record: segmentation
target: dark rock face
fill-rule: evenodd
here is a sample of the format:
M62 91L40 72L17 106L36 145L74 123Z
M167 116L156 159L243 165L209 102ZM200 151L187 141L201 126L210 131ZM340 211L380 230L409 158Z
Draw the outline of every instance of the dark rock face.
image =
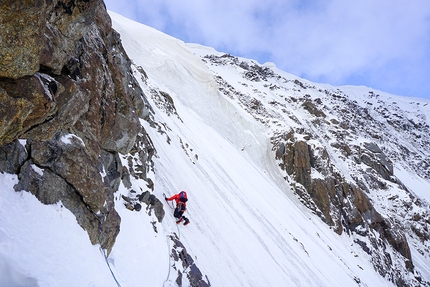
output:
M34 1L1 1L0 60L0 172L19 174L19 182L14 189L32 192L42 203L51 204L61 201L63 205L74 213L78 222L88 233L92 244L100 243L109 253L119 232L121 219L114 208L114 193L118 188L124 173L128 175L135 173L122 165L118 154L128 154L138 141L138 134L146 135L139 122L139 116L143 117L148 109L143 93L132 74L130 61L121 44L119 34L111 28L111 21L102 0L77 0L55 1L38 0ZM141 154L142 163L150 161L154 152L148 141L145 146L152 154ZM157 209L161 221L163 213Z
M13 80L4 80L0 82L0 96L2 100L0 106L0 124L2 128L0 135L0 144L6 143L11 141L34 125L42 123L55 112L55 102L53 101L51 92L47 90L49 83L45 86L41 80L42 75L38 73L36 76L28 76L21 79Z
M377 145L373 143L365 143L364 145L365 149L362 152L360 158L361 161L375 170L380 175L385 179L390 180L393 175L393 164Z
M0 147L0 171L13 174L17 174L20 168L27 159L28 155L26 150L17 140L10 143L4 145Z
M39 167L48 169L61 177L78 191L82 197L83 201L88 205L93 212L98 212L103 207L106 195L106 190L99 188L104 186L101 175L97 169L97 162L92 162L90 157L86 152L84 148L77 143L69 144L63 142L59 132L52 140L44 141L30 142L31 157L35 164Z
M178 286L182 286L182 281L185 275L189 281L190 286L197 287L208 287L212 285L206 275L204 279L202 273L195 263L192 257L189 253L176 234L174 234L167 237L174 243L171 249L170 257L175 262L171 265L177 273L176 282Z
M353 233L369 238L373 246L362 245L363 249L370 254L376 250L385 256L377 256L373 257L375 268L384 276L388 275L386 270L390 270L392 263L391 257L386 250L386 246L375 238L380 238L387 243L404 257L405 266L408 270L413 271L412 257L406 237L400 230L391 224L389 219L384 218L377 212L366 194L367 190L361 188L349 182L333 169L326 151L315 150L304 141L295 141L292 133L285 135L283 141L279 142L275 151L275 156L280 162L280 167L286 171L297 184L296 191L306 205L318 215L339 234L343 232ZM376 144L366 143L357 157L365 164L374 170L385 179L390 179L393 174L392 164ZM312 169L320 172L320 177L312 178L311 173Z
M153 210L158 221L161 222L164 217L165 213L162 202L152 194L151 194L147 191L138 196L138 197L140 201L145 203L148 207L148 209Z

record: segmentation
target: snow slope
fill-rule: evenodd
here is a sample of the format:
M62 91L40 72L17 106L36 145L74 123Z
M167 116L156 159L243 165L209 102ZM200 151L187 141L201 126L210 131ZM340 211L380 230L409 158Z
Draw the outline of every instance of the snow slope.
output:
M166 92L174 99L176 109L181 121L175 116L168 116L161 110L155 113L155 120L166 124L166 134L160 135L157 130L146 127L158 151L158 158L155 162L155 192L159 197L163 191L170 195L184 188L189 194L188 214L192 222L186 229L181 229L181 240L196 258L197 264L208 277L213 286L273 286L282 285L331 286L356 284L355 277L368 284L377 282L388 285L373 270L361 250L350 250L350 238L338 237L294 199L283 192L288 189L285 183L276 182L265 169L275 166L267 159L274 158L264 152L270 152L268 135L260 124L220 95L212 74L206 68L203 62L192 53L184 43L112 13L114 27L121 35L125 49L136 65L143 67L148 77L147 86ZM244 146L248 153L241 152ZM167 135L171 140L169 145Z
M169 255L172 247L168 235L176 233L212 286L393 286L374 270L368 254L351 242L355 239L346 235L339 236L298 201L276 166L270 145L270 137L265 126L246 113L236 102L222 96L214 79L214 75L195 53L204 52L209 48L184 43L160 32L110 12L114 28L120 33L125 50L137 67L141 66L147 74L147 79L141 78L136 68L136 75L154 110L153 121L159 124L155 128L145 121L141 120L157 151L151 176L154 183L154 194L161 199L163 193L170 195L186 189L189 198L187 214L192 223L186 227L176 226L170 208L165 205L166 215L162 223L156 223L157 233L153 230L155 216L144 211L132 212L125 208L121 196L130 192L121 184L116 196L116 208L122 219L120 232L115 245L107 261L98 246L92 246L85 231L81 229L70 212L59 203L51 206L41 205L34 196L24 191L15 193L13 186L17 181L15 176L0 173L0 266L0 286L175 286L176 275ZM174 101L176 113L168 113L152 94L153 89L168 93ZM146 191L146 181L134 180L132 189ZM187 279L183 278L183 286L189 286Z

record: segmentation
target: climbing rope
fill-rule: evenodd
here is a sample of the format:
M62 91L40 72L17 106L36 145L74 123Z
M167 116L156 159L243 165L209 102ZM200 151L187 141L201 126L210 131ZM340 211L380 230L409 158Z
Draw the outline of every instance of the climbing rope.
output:
M122 287L121 286L116 277L112 269L108 260L107 255L105 251L102 247L104 243L105 239L104 235L102 231L103 231L102 227L102 223L99 217L94 213L93 214L98 222L98 240L100 245L99 249L102 254L109 269L112 275L112 276L116 283L118 287Z
M171 245L171 241L172 241L171 237L176 234L173 232L169 233L171 234L166 235L167 244L168 248L169 264L169 268L167 277L163 285L164 287L168 287L172 286L169 281L171 269L173 267L172 264ZM177 231L176 237L180 239L180 231L178 225L175 223ZM174 204L167 201L166 200L167 205L172 209L170 210L174 210L176 208L172 205ZM166 196L163 192L163 197L166 198Z
M170 244L171 239L170 236L172 235L166 235L168 249L169 263L168 274L166 279L163 284L164 287L168 287L169 286L165 286L167 285L165 284L169 282L171 267L172 269L171 263L172 265L170 250L171 249Z
M116 278L116 277L113 271L112 270L107 258L105 250L100 246L99 248L102 253L104 257L108 267L118 287L122 287L121 286L117 279Z

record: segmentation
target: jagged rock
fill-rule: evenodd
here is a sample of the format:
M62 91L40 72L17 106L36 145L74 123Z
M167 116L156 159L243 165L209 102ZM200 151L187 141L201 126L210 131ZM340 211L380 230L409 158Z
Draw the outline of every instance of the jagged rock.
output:
M33 126L40 124L53 114L56 110L56 106L53 100L53 94L52 90L57 90L54 86L56 81L48 76L38 73L36 75L15 80L10 80L0 81L0 95L2 102L0 105L0 110L2 111L1 118L0 145L8 142L20 135Z
M334 225L333 219L330 214L331 210L330 205L330 199L329 195L330 191L330 181L321 179L314 179L311 185L308 190L309 194L315 203L322 212L324 216L323 219L326 223L330 225Z
M325 118L326 116L326 114L315 106L315 105L311 100L307 99L306 99L304 103L302 105L306 111L307 110L310 113L317 117L320 117Z
M377 212L367 197L362 190L354 186L351 186L352 194L352 198L354 205L354 206L359 212L362 217L361 221L365 220L364 221L369 223L370 227L374 227L376 225L380 224L385 221L384 220L382 216Z
M98 170L104 171L104 175L103 179L105 186L107 186L113 191L117 191L121 182L123 167L120 159L118 153L113 153L106 151L102 150L98 160L99 160Z
M52 140L44 141L29 141L31 153L31 157L36 164L41 167L48 168L63 178L75 188L92 211L96 213L102 208L105 202L107 192L103 183L102 178L97 167L97 163L93 161L78 138L72 135L58 133Z
M130 152L131 156L128 157L128 170L130 175L137 179L144 179L147 183L147 187L153 190L153 185L152 180L147 177L148 168L153 168L152 158L156 153L154 146L150 138L146 132L142 127L137 136L136 141L134 146ZM148 163L144 165L141 163Z
M290 135L287 142L278 142L275 151L275 158L281 161L280 166L291 176L294 181L300 184L296 189L297 194L302 198L302 202L316 214L320 216L323 221L332 226L337 233L341 234L344 228L348 233L354 232L362 236L372 236L373 232L377 232L384 243L373 239L372 247L361 244L367 253L380 253L374 259L374 266L388 277L386 270L391 268L392 260L390 253L386 251L388 244L404 257L405 266L410 272L414 269L409 246L405 236L391 225L388 220L384 218L376 210L363 190L351 183L347 183L343 177L330 169L330 160L325 150L314 149L304 141L294 141ZM361 151L362 159L364 154L370 159L366 162L380 172L384 168L388 177L390 170L389 161L376 144L365 144L367 153ZM315 169L321 174L327 175L323 178L311 178L311 168ZM352 150L343 148L343 144L335 143L334 147L344 149L347 155L352 154ZM271 139L276 142L276 138Z
M210 283L206 275L206 282L203 278L203 274L202 273L195 263L192 257L188 253L186 248L179 239L176 235L169 235L170 239L173 243L173 245L170 256L175 262L180 262L182 266L181 270L177 269L178 275L175 281L179 285L177 286L182 286L182 278L185 274L190 283L190 286L195 287L208 287L212 285Z
M390 228L392 229L386 229L385 238L386 236L387 240L394 248L396 250L403 256L406 258L405 263L406 267L409 271L413 271L414 267L413 265L411 251L405 235L400 231L396 229Z
M129 189L133 186L132 185L130 177L130 174L127 168L128 167L123 167L122 173L122 177L121 180L125 187L125 188Z
M67 76L61 75L54 77L60 90L54 96L54 100L56 104L57 111L56 112L56 116L45 122L33 128L25 133L25 137L39 140L43 140L51 138L57 133L70 128L74 126L79 118L89 110L89 94L82 91L78 84Z
M150 210L154 210L154 213L158 221L162 223L165 213L162 202L154 195L149 192L150 191L146 191L141 194L138 197L140 201L145 203L148 207Z
M108 47L101 39L101 33L94 27L79 42L75 53L80 56L79 60L80 64L80 73L88 79L79 83L81 90L88 94L89 103L88 112L81 116L73 128L77 134L87 142L91 148L91 153L96 157L99 153L100 148L115 152L126 154L133 146L139 129L139 122L133 106L133 102L130 98L130 92L126 92L122 86L118 87L114 82L118 81L112 78L116 75L112 71L113 68L109 62L114 60L109 58L113 56L108 53L115 47ZM113 32L106 37L118 37ZM122 65L114 68L123 68ZM97 82L90 79L98 79ZM110 103L116 103L114 106Z
M88 24L105 22L110 24L110 19L104 13L100 13L101 5L100 1L88 1L70 0L68 1L54 1L54 6L48 12L49 21L46 26L43 49L41 55L40 64L51 69L54 74L60 74L66 62L68 62L71 54L75 51L76 42L84 36L92 26ZM106 25L99 25L100 30L103 31L106 29ZM104 19L101 21L96 21L100 18Z
M0 54L5 55L0 61L0 76L16 79L33 74L39 70L40 66L47 67L55 74L60 74L64 65L69 59L71 52L74 51L76 42L86 33L90 23L96 22L105 29L110 26L110 19L106 13L99 13L105 7L101 1L81 1L77 0L59 1L45 1L39 0L34 2L28 1L22 1L0 6L3 19L3 25L1 35L3 39L0 44Z
M307 89L306 88L305 84L300 81L297 79L294 80L294 84L295 84L299 86L303 89Z
M286 149L285 160L285 164L288 173L294 175L295 180L299 183L303 185L308 191L311 184L311 156L309 152L309 147L307 143L303 141L298 141L293 144L288 144Z
M59 99L69 98L70 90L75 90L71 99L75 100L73 105L65 105L77 110L77 114L64 108L62 115L72 115L71 125L76 121L76 116L90 108L100 114L100 108L96 107L101 103L118 102L112 112L103 110L104 114L111 114L110 117L99 118L100 125L93 125L94 127L101 126L100 130L92 131L95 136L99 135L103 137L101 141L105 149L126 153L134 143L137 132L138 121L135 111L131 106L137 107L137 111L143 110L142 92L132 75L129 71L131 62L120 44L119 35L110 28L110 20L101 1L93 1L87 3L83 1L69 1L65 4L64 2L54 3L45 7L47 11L41 11L39 17L50 15L45 28L53 33L39 36L43 38L37 43L45 49L49 48L49 52L43 53L40 64L43 68L43 75L50 74L52 81L56 84L55 78L63 72L77 80L83 77L87 77L89 81L80 81L80 89L76 89L72 83L64 83L69 79L61 77L64 86L69 88ZM28 93L33 90L28 87L29 82L27 78L23 78L8 90L16 90L20 88ZM50 107L45 103L29 99L32 104L40 102L42 107ZM31 115L37 116L34 110L27 121L36 124ZM48 91L53 89L51 83L42 88ZM61 121L57 120L49 126L57 126ZM129 83L134 83L135 89L128 88ZM18 90L16 97L24 97ZM42 123L48 114L36 123ZM41 131L36 131L32 133L41 135ZM95 19L100 25L94 26ZM50 132L51 136L59 130ZM99 97L98 101L90 96ZM88 107L89 102L96 104ZM116 49L107 49L115 45ZM63 105L68 104L63 99ZM88 95L81 95L82 91ZM46 131L49 127L43 127ZM93 117L89 121L94 121ZM49 56L50 60L45 59ZM99 79L95 81L90 79ZM46 41L45 45L41 45Z
M279 143L277 150L276 148L275 158L278 159L282 159L286 151L285 143L281 142L282 143Z
M22 131L24 122L30 113L33 106L33 104L27 100L22 98L17 99L10 96L8 94L4 89L0 87L0 145L7 143L11 141L17 137Z
M373 143L365 143L364 145L367 150L371 152L370 153L363 151L360 157L361 161L372 168L385 179L390 180L393 173L393 164L377 145Z
M373 153L382 153L382 151L378 146L377 144L373 143L364 143L365 148L372 152Z
M72 187L68 185L66 181L48 169L39 168L32 160L27 160L21 167L21 171L19 174L19 182L13 187L17 191L24 190L33 193L43 204L53 204L59 201L63 194L73 198L75 196L79 197Z
M120 35L115 30L111 30L107 38L108 47L114 47L111 51L108 63L114 83L115 90L114 90L117 103L117 109L116 113L121 117L116 118L113 127L118 129L118 134L122 136L119 139L115 132L113 141L114 150L126 153L130 151L136 140L136 136L141 130L138 117L144 118L147 109L152 110L144 96L143 92L133 75L130 68L132 63L121 44ZM110 21L104 21L104 23L110 23Z
M348 145L337 142L329 144L331 145L331 146L340 150L347 156L351 155L352 153L351 149Z
M13 142L0 146L0 172L4 172L12 174L17 174L20 168L23 164L26 159L27 159L28 155L26 150L18 140L13 141Z

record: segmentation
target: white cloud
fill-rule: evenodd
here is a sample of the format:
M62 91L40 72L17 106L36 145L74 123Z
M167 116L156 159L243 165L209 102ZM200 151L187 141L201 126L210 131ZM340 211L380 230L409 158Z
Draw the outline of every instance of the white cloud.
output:
M276 0L257 1L219 0L198 1L194 0L174 1L121 1L120 7L114 0L108 0L106 7L188 42L195 42L214 47L218 50L240 56L258 58L259 62L270 61L275 62L277 66L291 73L314 80L320 80L335 84L342 84L355 79L352 84L362 84L396 93L419 93L420 97L430 93L430 84L423 80L423 74L430 74L430 2L423 0L410 1L402 0L388 0L374 1L370 0L354 1L335 0L320 2L316 4L308 0L292 0L288 1ZM402 81L405 76L409 77L411 89L404 89ZM419 91L417 85L426 85ZM379 75L389 75L380 79Z

